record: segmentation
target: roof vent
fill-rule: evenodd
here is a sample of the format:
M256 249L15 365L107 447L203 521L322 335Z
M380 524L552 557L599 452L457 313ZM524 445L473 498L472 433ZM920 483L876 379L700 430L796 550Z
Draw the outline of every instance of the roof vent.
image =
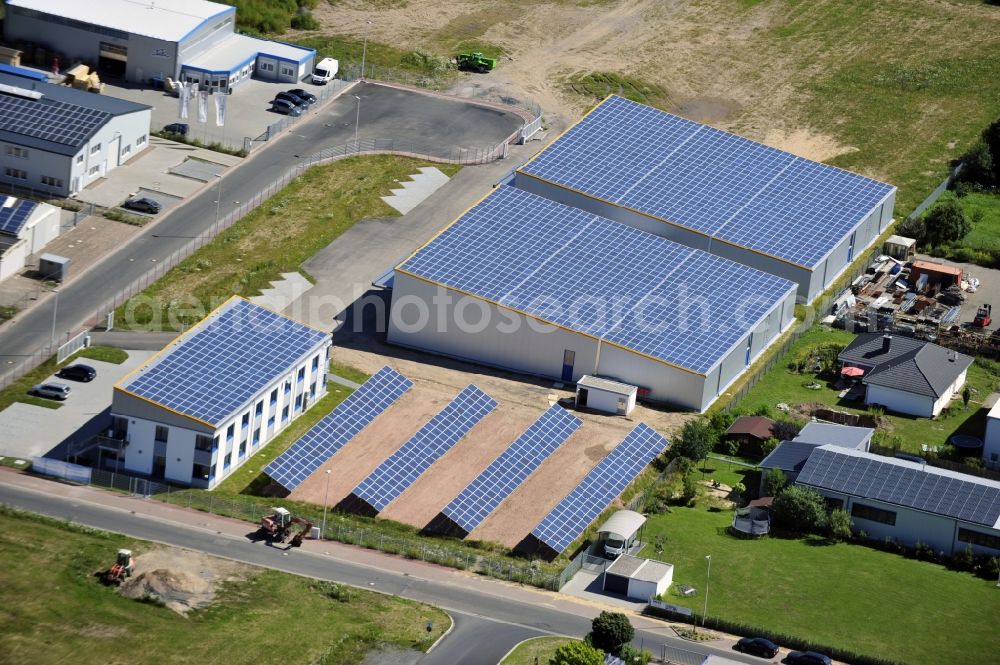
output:
M892 339L892 335L883 335L882 340L882 352L887 353L890 351Z
M953 350L949 352L949 361L952 362L956 362L957 360L957 352Z
M34 100L38 100L42 98L43 94L39 92L5 84L0 84L0 92L25 98Z

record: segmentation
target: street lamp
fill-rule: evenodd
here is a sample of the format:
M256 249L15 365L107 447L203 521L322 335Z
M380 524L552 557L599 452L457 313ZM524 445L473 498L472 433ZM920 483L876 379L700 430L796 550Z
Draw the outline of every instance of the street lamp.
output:
M51 332L50 345L54 346L56 338L56 329L58 305L59 289L52 289L52 291L55 295L53 311L52 326Z
M361 66L361 74L359 79L363 81L365 77L366 50L367 44L368 31L372 23L372 20L367 20L364 35L363 50L363 54Z
M331 475L331 469L326 469L326 487L324 497L324 510L322 526L320 535L320 539L325 538L325 533L327 521L327 509L328 505L327 503L330 479Z
M711 565L711 555L706 555L705 558L707 560L708 564L706 580L705 597L702 624L704 628L707 615L707 611L709 591L710 573Z
M357 101L356 123L355 130L355 152L359 152L359 139L358 134L359 128L360 110L361 98L355 94L354 97Z
M217 192L216 208L215 225L217 228L219 221L220 217L221 197L222 175L221 173L214 173L215 177L218 179Z

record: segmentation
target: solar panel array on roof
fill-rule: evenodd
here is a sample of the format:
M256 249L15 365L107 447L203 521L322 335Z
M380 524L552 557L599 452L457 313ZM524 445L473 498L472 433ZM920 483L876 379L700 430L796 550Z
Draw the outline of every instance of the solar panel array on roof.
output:
M386 365L371 377L331 412L312 427L285 452L265 467L264 472L286 489L293 490L413 386L411 381Z
M477 527L484 520L553 452L581 426L582 422L557 404L551 407L466 487L441 512L468 533Z
M353 490L352 494L380 512L402 493L439 458L454 446L474 426L497 406L496 401L473 385L468 385L455 399L423 426L401 447L382 463Z
M1000 483L965 475L911 462L833 446L823 446L812 452L797 479L797 483L893 504L987 526L995 527L1000 519Z
M584 478L541 522L531 533L536 538L557 553L563 552L586 528L635 478L668 444L664 438L642 422Z
M41 100L33 100L9 94L0 94L0 130L69 146L78 146L83 144L94 132L111 118L110 113L69 103L45 99Z
M26 200L17 200L12 206L0 206L0 233L17 237L38 205L34 201Z
M398 270L441 284L702 374L707 373L741 337L750 332L765 315L796 288L792 282L553 201L512 187L501 186L400 266Z
M212 425L219 425L284 373L290 372L294 363L308 352L328 339L328 334L297 322L240 298L233 298L146 364L120 382L117 387L138 397Z
M812 269L837 246L852 229L894 190L890 185L803 158L612 95L520 170L520 172L727 242Z

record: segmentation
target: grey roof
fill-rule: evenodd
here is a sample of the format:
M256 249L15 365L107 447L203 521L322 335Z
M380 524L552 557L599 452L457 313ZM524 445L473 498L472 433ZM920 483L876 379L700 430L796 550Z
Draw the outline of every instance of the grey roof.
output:
M637 392L637 387L633 385L614 380L592 375L584 375L577 383L578 386L609 392L620 395L631 395Z
M899 336L893 337L888 352L882 352L883 338L882 333L869 333L858 337L838 356L841 361L875 366L863 378L863 384L882 386L924 396L939 398L974 361L971 357L934 344Z
M1000 482L976 477L897 458L891 458L840 447L827 445L816 448L806 462L796 481L797 484L879 501L952 518L1000 530Z
M812 421L806 424L794 439L795 442L808 443L816 445L824 445L829 444L858 449L862 448L871 438L874 432L872 428L848 426L831 423L824 423Z
M0 73L0 84L42 94L39 99L0 90L0 141L66 155L73 155L114 116L148 110L149 106L57 85L31 81L15 75Z
M765 459L760 462L759 466L766 469L776 468L788 472L799 472L812 452L817 448L816 444L794 441L784 441L777 446Z
M632 556L627 554L622 554L605 570L608 573L643 581L658 582L671 573L673 568L672 564Z

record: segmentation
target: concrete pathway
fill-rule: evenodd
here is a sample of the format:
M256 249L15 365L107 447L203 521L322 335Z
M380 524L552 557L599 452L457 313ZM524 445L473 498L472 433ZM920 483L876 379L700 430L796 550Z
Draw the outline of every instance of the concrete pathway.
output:
M281 273L282 280L271 281L272 288L262 289L260 295L250 298L251 302L260 306L279 312L283 311L288 305L296 300L313 287L312 283L298 272Z
M402 188L391 190L393 195L381 197L383 201L404 215L416 207L437 190L449 181L449 177L435 167L421 167L419 172L410 176L411 180L400 182Z

